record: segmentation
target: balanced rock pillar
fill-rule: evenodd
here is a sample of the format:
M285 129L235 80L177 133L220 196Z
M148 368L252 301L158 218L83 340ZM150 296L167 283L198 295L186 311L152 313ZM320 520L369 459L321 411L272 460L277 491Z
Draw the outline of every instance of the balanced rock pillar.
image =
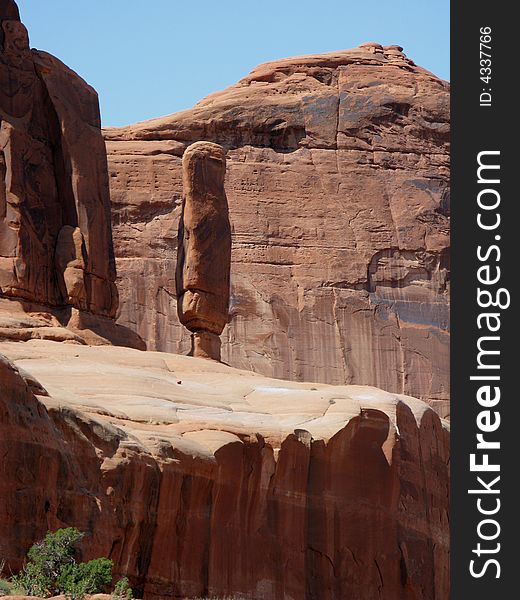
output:
M220 336L228 320L230 287L231 239L228 205L224 185L226 167L225 150L215 143L201 141L190 145L184 153L182 162L184 195L182 214L179 226L176 281L178 314L181 322L192 334L192 348L189 355L220 360Z

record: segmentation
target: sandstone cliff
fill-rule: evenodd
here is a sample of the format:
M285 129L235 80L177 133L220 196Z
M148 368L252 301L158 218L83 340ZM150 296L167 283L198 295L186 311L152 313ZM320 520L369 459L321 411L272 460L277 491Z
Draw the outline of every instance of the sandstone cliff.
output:
M177 229L182 194L181 159L185 147L196 140L216 141L227 149L227 193L233 230L231 321L223 335L222 357L230 364L280 378L337 383L369 383L390 391L414 395L430 402L443 416L448 413L449 157L449 86L408 59L399 47L368 44L354 50L282 60L260 66L235 86L206 98L191 110L119 129L106 129L115 247L121 303L119 322L134 328L147 341L149 349L187 352L190 340L174 317L176 306L174 277Z
M0 352L10 359L0 359L0 454L3 458L0 503L0 555L15 569L29 546L49 528L74 525L86 531L84 558L105 555L114 560L117 573L127 574L138 594L150 599L234 596L252 600L343 600L348 597L366 600L384 599L425 600L448 598L448 435L438 416L421 401L362 386L337 386L283 382L202 359L104 346L98 348L34 340L23 343L0 342Z
M57 59L44 52L30 49L27 31L21 22L14 2L2 0L0 8L0 295L58 308L69 307L108 317L114 316L117 306L117 292L115 286L115 267L110 222L110 205L105 147L101 133L97 93L77 75Z
M225 337L224 358L249 368L295 379L319 379L315 384L284 381L199 358L87 344L135 343L128 329L112 325L116 304L107 187L107 173L95 91L55 58L28 48L27 34L12 0L0 0L0 377L0 555L7 569L18 570L28 548L49 529L73 525L85 531L83 558L105 555L114 560L117 575L128 575L137 595L152 600L231 595L249 600L427 600L448 598L449 461L447 424L427 405L409 396L360 385L329 385L322 382L376 382L394 391L414 390L435 404L446 397L447 217L447 86L414 65L395 47L370 46L337 54L282 61L259 68L237 86L207 99L192 111L108 134L122 308L120 320L147 336L150 346L188 350L176 316L174 277L181 192L181 159L186 146L199 139L218 141L227 151L226 192L234 225L232 320ZM215 325L224 325L224 298Z
M44 52L30 49L27 31L21 22L16 4L10 0L0 1L0 339L17 339L43 338L84 343L114 343L144 348L144 344L135 333L114 323L118 302L110 213L110 202L105 144L101 133L98 100L95 90L59 60Z

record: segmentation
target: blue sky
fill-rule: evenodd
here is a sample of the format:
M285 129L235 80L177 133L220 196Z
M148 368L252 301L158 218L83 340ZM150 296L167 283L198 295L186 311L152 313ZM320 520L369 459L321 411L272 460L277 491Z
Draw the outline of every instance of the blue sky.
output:
M18 0L22 18L28 29L32 46L54 54L94 86L99 93L103 124L118 126L167 114L190 107L206 95L235 83L259 63L284 57L352 48L366 41L401 45L411 59L445 79L449 79L449 0L146 0Z

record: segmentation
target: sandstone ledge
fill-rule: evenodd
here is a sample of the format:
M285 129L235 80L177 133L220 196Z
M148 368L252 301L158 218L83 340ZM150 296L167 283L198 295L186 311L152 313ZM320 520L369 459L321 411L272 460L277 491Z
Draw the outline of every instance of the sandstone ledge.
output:
M174 598L229 595L256 600L319 598L342 599L348 594L360 599L390 598L423 599L448 596L448 437L446 426L426 404L412 398L362 386L337 386L280 381L201 359L121 348L63 344L44 340L32 340L24 343L0 342L0 352L8 358L0 361L0 452L4 458L0 512L0 552L15 569L30 544L49 528L74 525L88 532L84 557L106 555L114 560L117 574L128 574L137 593L147 598Z

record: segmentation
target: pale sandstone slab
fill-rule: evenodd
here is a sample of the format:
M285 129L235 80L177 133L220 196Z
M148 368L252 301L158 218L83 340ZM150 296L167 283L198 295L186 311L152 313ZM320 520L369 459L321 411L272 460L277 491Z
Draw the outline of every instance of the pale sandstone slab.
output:
M116 574L128 574L138 595L153 599L232 595L259 600L302 600L308 596L344 600L346 594L362 600L377 598L382 580L389 597L422 600L448 595L448 534L449 454L447 426L423 401L365 386L340 386L282 381L203 359L105 346L73 345L34 339L25 343L1 342L0 353L9 358L0 360L0 453L4 456L0 515L0 551L15 569L29 545L49 528L74 525L86 531L85 558L106 555L115 560Z

